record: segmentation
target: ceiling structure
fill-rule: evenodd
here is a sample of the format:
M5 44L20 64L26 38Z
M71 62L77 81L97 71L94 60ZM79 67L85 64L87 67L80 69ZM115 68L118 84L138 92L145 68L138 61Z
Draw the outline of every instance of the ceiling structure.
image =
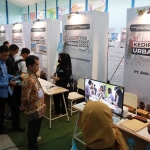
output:
M6 0L12 3L21 7L28 6L26 5L31 5L36 3L44 1L45 0Z

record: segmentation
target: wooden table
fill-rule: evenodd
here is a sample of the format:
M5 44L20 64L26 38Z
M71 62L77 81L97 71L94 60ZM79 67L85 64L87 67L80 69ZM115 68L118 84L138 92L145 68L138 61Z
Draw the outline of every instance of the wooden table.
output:
M149 142L150 144L150 134L148 134L147 127L146 127L141 130L137 132L133 132L133 131L120 125L120 123L121 123L128 120L129 119L121 119L121 120L119 119L117 123L114 123L114 126L118 127L120 130L124 138L128 145L128 143L129 139L133 139L135 142L134 150L145 150L145 149ZM80 114L82 114L82 112L86 104L87 103L84 102L74 105L73 106L74 109L78 110L78 114L74 130L73 138L72 139L72 143L70 144L73 144L74 140L75 139L84 144L85 144L84 142L77 138L77 136L76 131L79 119ZM130 113L130 115L136 115L131 113ZM148 122L150 121L149 119Z
M70 90L64 89L66 88L59 87L55 85L48 81L44 80L40 78L38 78L39 81L43 89L44 93L50 96L50 110L49 115L50 113L50 118L49 118L45 116L44 117L48 119L50 121L49 124L50 126L49 127L51 128L51 120L52 120L65 116L67 116L67 120L69 121L69 117L66 105L64 94L64 92L68 92ZM52 96L56 94L59 94L62 93L64 103L66 112L67 113L63 115L58 117L52 118L51 117L51 106ZM51 88L50 87L50 86L56 86Z

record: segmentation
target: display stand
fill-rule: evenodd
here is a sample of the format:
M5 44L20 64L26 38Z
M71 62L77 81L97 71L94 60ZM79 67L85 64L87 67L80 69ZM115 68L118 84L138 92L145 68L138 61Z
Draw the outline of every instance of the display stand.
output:
M106 82L107 78L107 60L108 38L108 13L101 12L95 11L90 11L86 12L82 12L74 13L67 15L63 15L62 20L63 38L63 42L66 43L65 52L70 54L72 63L72 70L74 79L77 81L78 79L86 77L96 79L101 81Z
M31 30L31 54L36 55L38 58L39 56L40 64L40 69L44 71L46 74L48 81L50 81L50 76L53 72L53 70L55 62L55 58L57 53L57 49L59 41L60 33L60 24L59 20L47 19L43 19L45 20L41 20L34 22L34 23Z
M13 25L1 25L0 28L0 45L2 45L4 41L8 41L11 45L12 41L12 29Z

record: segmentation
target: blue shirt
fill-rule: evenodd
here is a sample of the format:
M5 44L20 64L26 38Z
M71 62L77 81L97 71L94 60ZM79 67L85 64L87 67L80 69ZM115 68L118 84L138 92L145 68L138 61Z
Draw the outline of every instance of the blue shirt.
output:
M5 63L5 62L0 60L0 97L4 98L8 98L8 94L12 95L12 91L10 87L9 85L8 87L9 80L13 78L11 74L10 76L7 72L7 69Z

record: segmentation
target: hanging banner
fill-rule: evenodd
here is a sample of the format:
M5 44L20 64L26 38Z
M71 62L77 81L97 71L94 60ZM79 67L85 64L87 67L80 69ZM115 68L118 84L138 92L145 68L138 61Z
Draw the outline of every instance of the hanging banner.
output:
M80 12L85 11L85 3L80 3L78 4L73 4L71 8L71 12Z
M65 14L69 14L69 5L64 5L66 6L62 6L58 7L58 19L61 20L62 20L62 15Z
M125 48L109 48L108 51L108 80L109 80L111 84L122 86L123 86L124 69L124 62Z
M56 19L56 8L50 8L52 9L48 9L47 12L47 18Z
M12 35L12 44L16 44L19 48L19 50L22 50L23 46L23 25L21 24L15 24L14 26L13 24Z
M40 66L41 70L43 70L46 74L47 72L47 60L48 62L47 57L47 38L46 40L47 36L47 22L34 22L36 23L32 26L31 31L31 54L36 55L38 57L39 57L40 62Z
M150 79L150 70L149 72L150 64L150 24L149 20L150 20L149 6L147 7L143 7L131 9L128 9L127 14L127 33L126 50L125 54L126 54L125 64L124 77L124 83L125 91L131 92L137 94L138 96L139 103L139 108L145 109L148 110L147 107L150 102L150 93L149 95L150 84L147 83ZM140 106L141 104L143 107Z
M106 0L88 0L88 10L96 10L102 12L104 12L106 3Z

